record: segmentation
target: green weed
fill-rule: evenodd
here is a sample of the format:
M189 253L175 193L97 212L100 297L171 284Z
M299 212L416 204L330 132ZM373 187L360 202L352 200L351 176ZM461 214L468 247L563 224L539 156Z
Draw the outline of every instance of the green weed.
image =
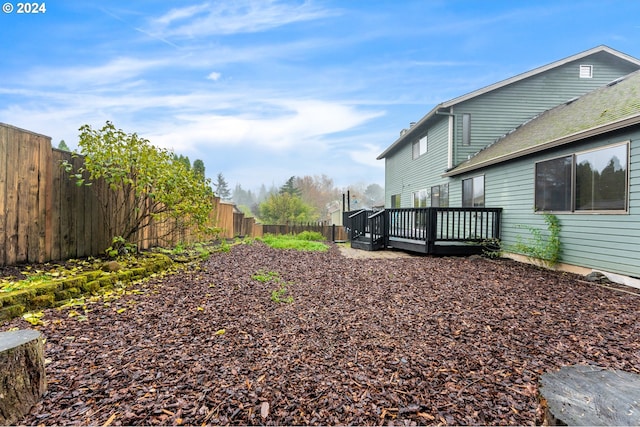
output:
M293 303L294 299L291 295L287 295L288 293L287 284L283 282L278 272L272 271L268 271L260 270L252 275L251 278L260 282L264 283L272 281L278 285L278 288L271 291L270 297L273 302L280 303Z
M266 244L275 249L292 249L300 251L327 251L328 247L325 243L310 239L310 234L305 234L302 238L298 237L302 234L311 232L304 232L297 235L277 235L267 234L260 239Z
M561 228L559 219L554 214L544 213L544 220L547 225L546 231L530 226L520 226L526 228L531 233L531 237L525 242L522 240L521 236L517 236L517 242L513 248L514 252L522 254L530 258L538 260L544 265L548 267L553 267L559 262L561 254L560 229Z

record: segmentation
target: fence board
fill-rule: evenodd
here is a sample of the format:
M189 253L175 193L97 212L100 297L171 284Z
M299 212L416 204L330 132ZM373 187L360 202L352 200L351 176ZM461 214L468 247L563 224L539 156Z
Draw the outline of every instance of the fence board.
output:
M27 206L28 212L27 221L26 248L27 256L25 260L37 260L40 258L39 253L40 217L39 182L39 169L38 164L40 147L38 141L31 135L27 133L26 138L28 151L26 151L27 167L28 171L25 177L25 182L27 191Z
M38 262L43 262L51 259L51 252L52 248L51 243L51 230L52 222L50 213L52 209L52 195L49 189L49 184L52 180L52 173L53 165L52 161L53 153L50 147L50 143L46 141L40 144L40 156L38 162L41 166L41 170L39 174L39 190L40 204L41 208L39 213L41 224L39 240L39 244L40 252L38 258Z
M51 172L51 178L49 190L51 203L51 208L47 216L50 221L49 229L51 234L49 239L51 246L50 259L57 260L62 258L61 251L61 178L64 172L60 165L65 156L64 152L57 150L53 150L51 158L52 163Z
M26 137L24 133L17 134L18 146L14 153L16 157L8 159L12 162L15 161L17 166L18 172L15 182L16 194L16 199L15 224L12 228L13 236L10 235L10 246L14 246L15 250L14 255L14 262L24 262L27 258L27 251L26 238L28 231L28 202L26 180L28 172L28 166L26 156L27 149L26 144Z
M75 257L77 252L75 251L76 245L75 234L76 230L72 207L75 200L74 194L75 184L66 175L61 178L61 184L60 188L61 192L61 257L67 259ZM69 156L68 161L72 161L71 156Z
M8 136L9 128L0 125L0 265L4 265L6 262L6 252L7 244L6 240L7 230L7 202L6 198L7 194L7 183L8 163L7 156Z

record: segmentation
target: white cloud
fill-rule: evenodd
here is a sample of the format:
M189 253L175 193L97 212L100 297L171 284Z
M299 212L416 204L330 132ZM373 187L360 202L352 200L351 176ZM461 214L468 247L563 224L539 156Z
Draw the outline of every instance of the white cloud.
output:
M165 147L225 146L244 144L278 151L299 148L311 144L318 149L324 149L323 138L334 133L347 131L383 114L379 111L362 111L352 106L335 102L315 100L252 100L253 103L262 104L262 110L268 111L266 115L259 114L260 107L250 113L227 115L218 113L202 114L182 114L177 116L179 123L173 123L155 130L149 137L153 142Z
M272 1L237 0L235 1L220 1L175 9L161 16L150 21L149 33L164 37L193 38L211 35L222 35L259 32L291 23L318 19L334 13L317 8L309 2L304 2L298 5L289 4Z
M126 57L118 57L100 65L92 66L82 66L62 68L35 68L27 73L25 73L30 87L37 86L44 86L48 87L57 86L76 88L89 88L98 86L113 85L120 87L123 82L127 82L142 75L147 71L168 64L168 59L144 60Z
M353 161L366 166L383 169L385 165L384 161L376 160L379 155L384 149L383 147L374 144L364 143L356 147L356 149L348 150L349 156Z
M211 72L207 77L207 79L214 81L217 81L221 77L221 73L217 72Z

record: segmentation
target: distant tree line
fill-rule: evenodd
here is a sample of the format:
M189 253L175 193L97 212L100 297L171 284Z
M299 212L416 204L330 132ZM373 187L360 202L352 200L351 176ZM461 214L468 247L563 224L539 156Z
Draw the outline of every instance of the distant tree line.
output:
M231 200L246 214L254 217L266 224L282 224L288 222L308 222L329 220L333 210L342 209L342 196L348 192L351 198L350 203L352 209L384 205L384 190L379 184L357 184L341 189L336 187L332 179L325 175L316 176L291 177L279 187L272 186L268 190L263 183L257 193L243 189L240 183L236 185L231 193ZM218 178L218 183L222 182L226 185L220 174ZM216 187L216 195L220 193Z

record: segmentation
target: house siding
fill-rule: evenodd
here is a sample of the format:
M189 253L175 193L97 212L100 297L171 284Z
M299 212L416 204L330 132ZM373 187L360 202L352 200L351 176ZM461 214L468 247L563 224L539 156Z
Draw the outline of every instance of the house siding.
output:
M401 194L401 207L413 207L413 193L420 190L430 190L430 186L447 183L447 179L440 177L447 167L448 133L448 116L442 116L429 123L429 126L414 132L414 137L391 156L385 158L385 206L391 206L391 196ZM417 159L413 159L412 144L426 134L428 135L428 152Z
M640 128L624 133L616 133L603 137L591 139L565 147L540 153L507 163L497 165L471 173L452 178L450 188L452 206L459 206L461 202L461 180L471 176L484 175L486 206L491 207L503 207L502 234L503 247L507 252L517 243L519 237L525 241L530 237L529 226L545 230L544 216L534 212L535 162L630 140L629 183L629 207L627 213L615 214L556 213L561 225L560 239L562 247L561 262L635 277L640 277L640 197Z
M598 53L530 77L526 79L495 90L456 105L453 110L455 117L454 148L454 165L458 165L497 139L539 114L578 96L583 95L616 79L637 70L637 67L621 62L616 58L604 53ZM471 145L462 145L462 116L465 112L471 115ZM579 78L579 65L593 65L593 78Z

